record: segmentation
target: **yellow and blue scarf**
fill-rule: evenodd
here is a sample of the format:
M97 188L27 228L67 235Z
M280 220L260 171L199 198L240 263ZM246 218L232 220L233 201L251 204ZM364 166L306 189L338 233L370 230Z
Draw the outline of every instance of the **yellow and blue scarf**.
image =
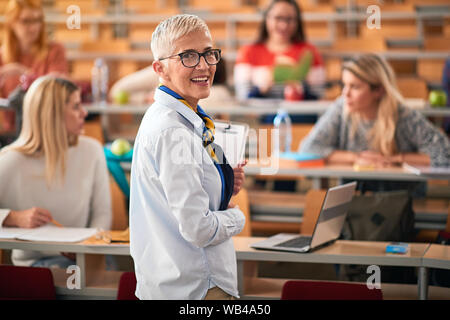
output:
M234 173L231 167L228 163L224 154L220 146L214 143L215 126L211 117L198 105L196 113L204 122L202 137L203 146L213 161L219 173L222 184L222 189L220 210L226 210L232 194L234 185ZM195 112L195 110L185 99L175 92L164 85L161 85L157 88L159 89L175 98L182 103ZM222 159L219 159L218 154L219 154Z

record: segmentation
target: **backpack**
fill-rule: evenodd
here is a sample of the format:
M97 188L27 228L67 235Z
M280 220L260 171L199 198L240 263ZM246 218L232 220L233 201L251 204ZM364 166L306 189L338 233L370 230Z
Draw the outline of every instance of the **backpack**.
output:
M347 215L341 238L348 240L379 241L410 242L414 236L414 213L412 207L412 199L407 190L399 191L377 192L374 193L354 196ZM411 268L402 268L387 266L381 266L381 282L410 283L416 283L415 269ZM353 265L341 265L339 277L343 280L366 282L368 277L366 272L367 266Z

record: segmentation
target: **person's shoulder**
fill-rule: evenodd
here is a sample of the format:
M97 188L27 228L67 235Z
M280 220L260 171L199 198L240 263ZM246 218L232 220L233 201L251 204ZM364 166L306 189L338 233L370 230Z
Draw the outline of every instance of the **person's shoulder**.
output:
M238 50L242 51L246 51L261 50L265 49L267 47L264 44L260 43L252 43L243 46Z
M88 136L83 135L79 135L78 141L77 148L86 152L96 152L104 150L102 144L98 140Z
M260 43L252 43L254 44L250 44L242 46L238 51L237 59L237 63L247 62L253 58L257 57L260 54L267 50L265 45Z
M320 63L321 65L322 61L321 55L318 49L314 44L307 42L297 42L293 44L293 49L297 51L301 51L308 50L312 52L314 59L316 64Z
M64 45L58 42L52 41L51 40L48 44L49 53L50 52L65 52L65 48Z
M25 155L18 151L13 149L6 150L2 149L1 151L0 149L0 169L5 169L5 172L8 172L9 168L15 168L19 167L21 163L27 159ZM13 173L16 170L12 170Z
M399 104L397 110L398 108L398 117L399 121L407 122L411 121L415 121L423 119L425 119L421 112L415 109L402 104Z
M174 110L168 107L162 103L154 102L149 108L146 113L141 123L139 130L143 133L142 137L156 139L164 134L167 134L167 132L174 131L180 129L186 129L191 128L190 122L185 119L181 114Z

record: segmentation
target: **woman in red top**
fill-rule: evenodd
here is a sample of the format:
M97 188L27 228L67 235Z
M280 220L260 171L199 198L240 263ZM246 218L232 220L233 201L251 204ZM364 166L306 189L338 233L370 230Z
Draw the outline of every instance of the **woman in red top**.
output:
M21 76L24 75L34 78L51 73L59 76L67 74L68 68L64 47L62 45L48 42L45 29L43 11L39 1L35 0L10 0L5 11L5 29L3 35L0 59L0 96L5 99L20 83ZM15 119L14 111L8 111L3 113L2 131L13 131Z
M258 39L255 44L244 46L239 50L235 66L234 79L237 98L242 100L251 97L284 98L284 85L274 84L273 68L277 65L296 65L306 51L310 51L312 55L312 63L306 79L306 90L303 94L305 99L313 99L319 97L325 83L326 77L322 59L316 47L306 42L303 30L300 8L295 0L273 0L264 13L264 19L261 25ZM296 86L301 87L299 82Z

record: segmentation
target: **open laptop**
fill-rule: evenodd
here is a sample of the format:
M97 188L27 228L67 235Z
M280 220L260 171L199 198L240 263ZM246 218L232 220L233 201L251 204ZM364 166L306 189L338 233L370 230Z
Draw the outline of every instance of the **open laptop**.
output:
M291 251L304 253L332 242L339 238L343 227L348 210L356 188L356 182L353 182L334 187L329 189L322 204L321 210L314 229L312 236L302 236L295 234L281 233L270 237L264 240L255 243L250 246L254 248L281 251Z

